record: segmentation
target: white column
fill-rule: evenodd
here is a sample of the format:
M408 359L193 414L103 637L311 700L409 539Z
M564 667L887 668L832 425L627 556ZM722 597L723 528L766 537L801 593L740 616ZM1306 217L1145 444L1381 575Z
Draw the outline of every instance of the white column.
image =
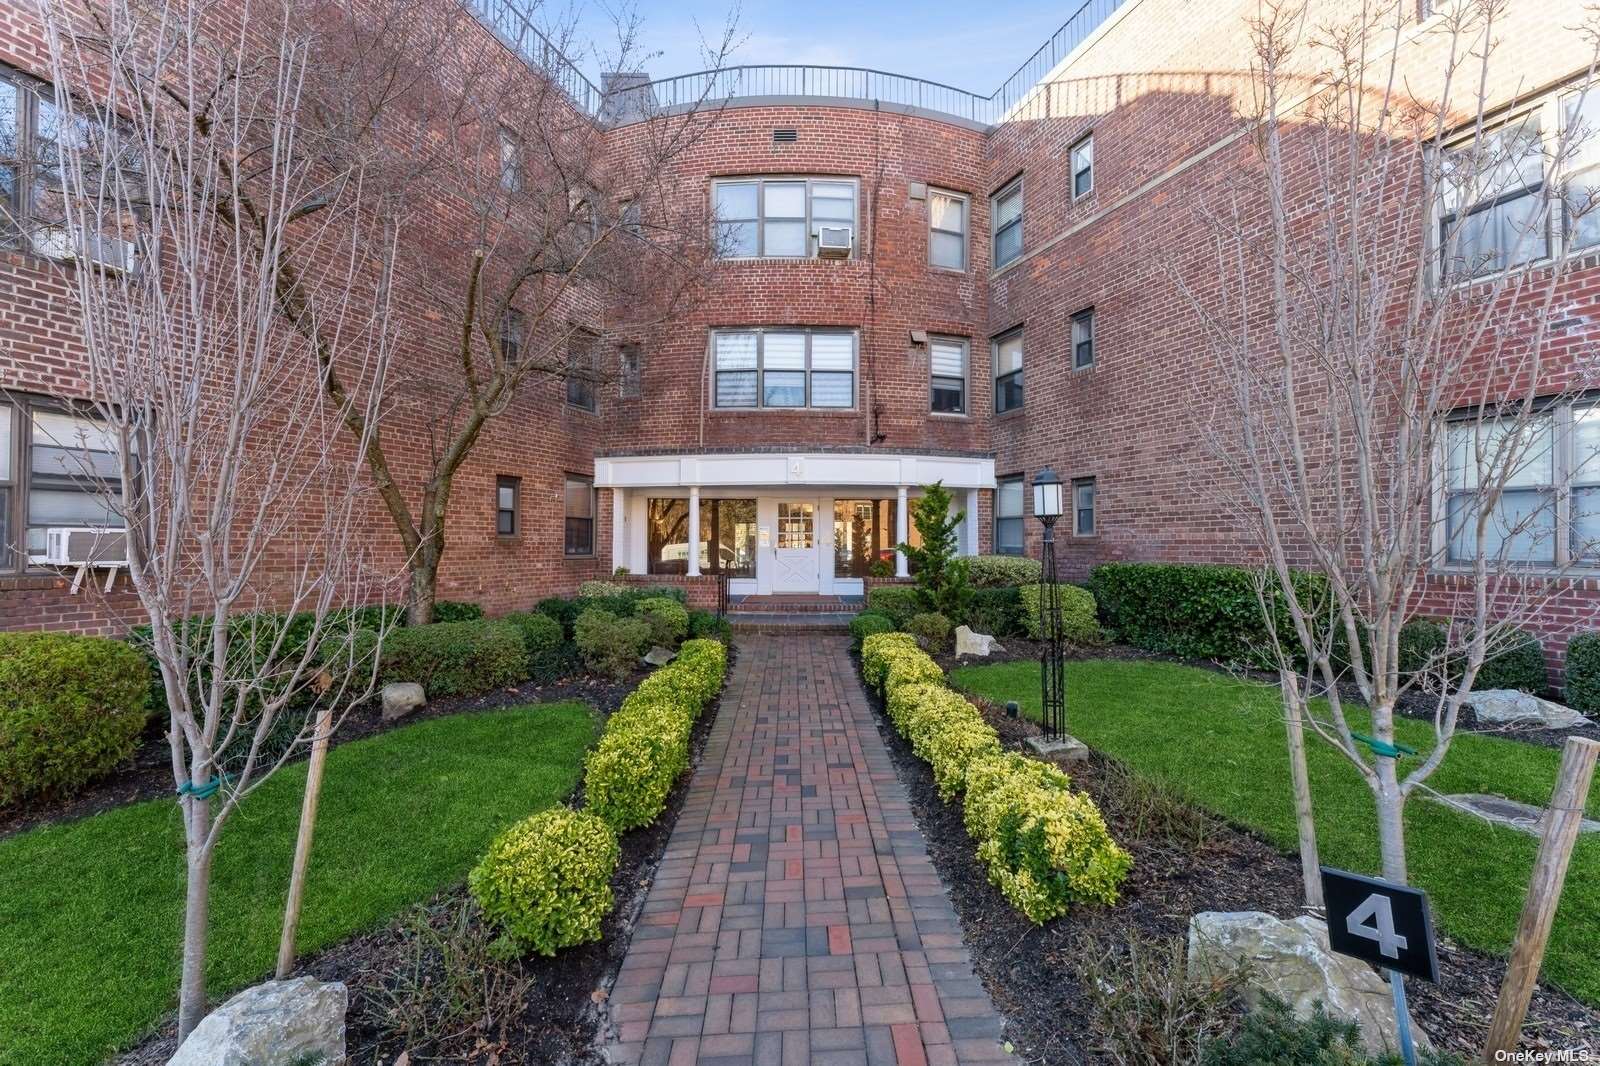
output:
M692 577L700 576L699 546L700 526L700 490L697 485L689 488L688 521L688 547L687 574Z
M909 538L908 489L906 485L900 485L897 492L896 527L896 545L907 543ZM904 552L896 550L896 576L902 578L909 577L908 561Z
M965 494L965 553L970 556L977 556L980 551L980 532L979 515L980 493L977 488L969 488Z
M614 487L612 491L612 561L613 569L630 566L628 559L626 521L627 499L625 489Z

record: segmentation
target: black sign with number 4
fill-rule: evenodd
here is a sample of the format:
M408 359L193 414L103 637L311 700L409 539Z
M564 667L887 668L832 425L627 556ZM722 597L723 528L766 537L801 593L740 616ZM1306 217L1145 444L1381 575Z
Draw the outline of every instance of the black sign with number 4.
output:
M1430 914L1425 894L1417 889L1322 866L1321 874L1331 950L1434 983L1438 981L1438 965Z

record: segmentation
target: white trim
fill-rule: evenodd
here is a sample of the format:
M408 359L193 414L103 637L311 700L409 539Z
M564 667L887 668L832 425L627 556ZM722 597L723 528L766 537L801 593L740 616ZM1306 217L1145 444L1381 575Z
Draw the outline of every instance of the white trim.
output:
M782 453L741 453L719 454L695 453L603 457L595 460L594 485L601 488L741 488L780 492L798 486L829 487L875 486L885 489L942 482L949 490L995 488L994 462L993 458L910 454L799 452Z

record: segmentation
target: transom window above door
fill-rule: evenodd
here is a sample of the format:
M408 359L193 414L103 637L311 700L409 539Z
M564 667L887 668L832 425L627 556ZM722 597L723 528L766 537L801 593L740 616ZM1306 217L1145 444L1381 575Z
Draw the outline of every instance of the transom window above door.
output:
M715 331L712 335L713 359L713 406L719 409L778 408L850 409L854 407L858 341L854 331L755 329Z
M849 256L856 255L857 215L857 182L851 178L730 178L712 182L715 253L719 258L809 258L818 255L818 231L824 228L849 230Z

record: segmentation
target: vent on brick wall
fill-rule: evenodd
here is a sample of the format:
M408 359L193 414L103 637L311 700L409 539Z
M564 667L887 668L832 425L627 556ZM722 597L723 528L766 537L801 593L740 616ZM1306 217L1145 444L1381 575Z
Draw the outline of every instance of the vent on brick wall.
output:
M798 133L797 129L791 128L774 128L772 134L772 139L774 144L795 143L798 139Z

